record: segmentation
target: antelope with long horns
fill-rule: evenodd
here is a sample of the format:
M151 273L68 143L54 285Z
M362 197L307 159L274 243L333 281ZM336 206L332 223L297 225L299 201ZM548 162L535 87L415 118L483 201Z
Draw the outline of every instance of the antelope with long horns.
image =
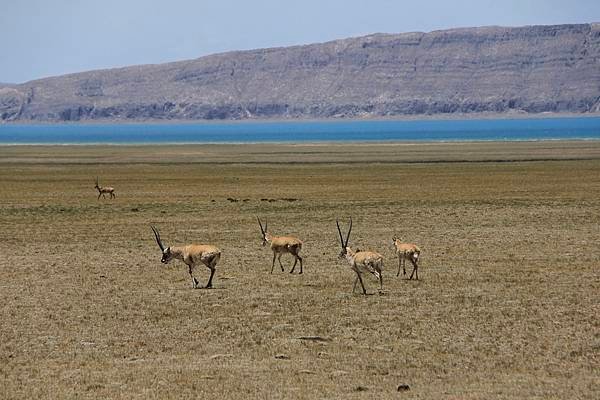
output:
M412 243L403 243L401 238L394 236L392 240L399 261L398 268L397 276L399 277L401 265L403 270L403 275L406 275L405 267L406 257L410 260L413 266L413 270L410 276L409 280L412 280L413 274L416 276L416 280L418 280L418 263L420 255L421 250L418 246Z
M352 218L350 218L350 223L345 242L340 228L339 221L336 220L337 227L341 244L341 251L338 258L345 258L353 271L357 274L353 287L353 294L355 291L357 282L360 282L364 295L367 295L361 275L364 272L369 272L379 279L380 283L380 291L383 290L382 274L383 262L383 256L377 252L367 251L353 251L348 245L350 235L352 227Z
M116 197L114 191L116 190L112 187L103 187L99 186L99 183L98 176L95 181L95 187L98 191L99 192L98 199L99 200L101 195L104 199L105 198L105 194L109 194L109 198L111 199Z
M300 263L300 270L299 274L303 274L303 259L299 254L302 248L303 242L298 238L291 236L281 236L279 237L271 235L268 231L268 221L265 221L265 226L263 227L259 217L257 219L261 230L262 238L262 245L264 246L268 243L270 243L270 247L273 253L273 256L271 273L273 273L276 257L283 273L284 272L284 268L281 262L281 256L286 253L291 254L295 259L294 264L289 273L293 273L299 260Z
M183 261L188 267L189 274L192 280L192 288L198 288L199 282L193 275L193 270L199 262L205 265L211 272L206 288L212 288L212 280L216 269L216 265L220 259L221 255L221 251L216 247L212 245L200 244L192 244L178 247L170 246L165 248L161 240L159 231L153 226L151 226L158 244L162 252L161 262L165 264L169 263L174 258Z

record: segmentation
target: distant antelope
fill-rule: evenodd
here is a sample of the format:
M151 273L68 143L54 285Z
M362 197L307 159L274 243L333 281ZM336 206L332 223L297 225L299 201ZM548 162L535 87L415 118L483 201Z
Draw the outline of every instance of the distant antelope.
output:
M98 176L95 181L95 187L99 192L98 200L99 200L101 195L104 199L107 192L109 194L111 199L116 197L114 191L116 190L112 187L103 187L99 186Z
M405 266L406 257L410 260L413 266L413 270L410 276L409 280L413 279L413 273L418 281L418 263L420 255L421 250L417 245L410 243L403 243L402 240L394 236L392 240L399 261L398 268L397 276L399 277L401 265L403 270L403 275L406 275Z
M174 258L181 260L188 266L193 288L197 288L199 283L197 279L193 275L193 270L198 262L202 263L211 270L210 276L206 288L212 288L212 280L215 273L217 262L220 260L221 252L218 248L212 245L193 244L177 247L164 247L157 229L153 226L151 226L158 244L162 252L161 262L167 264Z
M361 275L364 272L369 272L379 279L380 283L380 290L383 290L382 276L383 260L383 256L379 253L368 251L353 251L348 245L348 243L352 227L352 218L350 218L350 224L346 239L344 242L339 223L336 219L337 228L340 238L342 248L338 258L345 258L353 271L357 274L353 287L353 292L354 294L357 282L360 282L364 294L367 295Z
M267 229L268 220L265 223L264 229L259 218L257 218L262 234L262 245L264 246L268 243L270 243L270 247L273 252L273 257L271 273L273 273L276 257L283 273L284 269L280 259L283 254L288 253L295 257L294 265L289 273L293 273L298 261L300 261L300 270L299 274L303 274L303 260L299 253L301 251L303 242L298 238L291 236L285 236L277 237L270 234Z

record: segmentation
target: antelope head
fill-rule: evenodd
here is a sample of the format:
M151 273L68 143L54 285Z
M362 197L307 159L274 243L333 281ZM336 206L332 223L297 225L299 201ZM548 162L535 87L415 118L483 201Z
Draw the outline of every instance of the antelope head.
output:
M348 256L353 257L354 253L348 246L349 239L352 227L352 219L350 216L350 223L348 232L346 238L346 240L344 241L340 226L338 220L336 220L337 227L340 239L341 245L341 251L339 255L339 258L347 258Z
M159 231L153 226L151 226L152 229L154 233L157 243L161 250L162 254L161 263L167 264L169 262L173 259L173 255L169 246L165 248L161 240Z
M95 182L95 188L97 189L101 188L99 186L99 182L98 177L96 177Z
M258 216L257 218L261 230L262 238L262 246L265 246L270 239L270 236L267 231L267 227L268 221L265 221L264 229Z

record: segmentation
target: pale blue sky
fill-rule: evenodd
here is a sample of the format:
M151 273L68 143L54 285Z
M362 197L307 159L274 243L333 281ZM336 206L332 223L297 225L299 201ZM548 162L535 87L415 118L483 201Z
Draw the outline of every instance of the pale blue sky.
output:
M3 45L0 55L0 82L18 83L43 77L93 69L182 60L218 52L319 42L379 32L393 33L488 25L516 26L538 24L600 22L600 0L412 0L408 1L376 0L247 0L196 0L93 0L0 0L0 36Z

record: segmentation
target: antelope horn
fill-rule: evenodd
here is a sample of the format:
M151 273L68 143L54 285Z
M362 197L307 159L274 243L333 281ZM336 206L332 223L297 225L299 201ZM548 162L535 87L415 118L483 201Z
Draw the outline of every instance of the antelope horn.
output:
M348 245L348 243L352 227L352 219L350 216L350 224L348 232L344 246L345 247L349 246Z
M346 247L344 245L343 236L341 232L341 230L339 225L339 221L336 218L336 223L338 231L339 234L342 247L342 248Z
M158 231L155 227L151 225L151 229L153 230L157 243L162 251L164 251L164 247L161 240L160 235Z
M257 219L261 230L261 232L264 236L265 232L265 228L264 230L263 227L261 223L260 219L257 215Z

